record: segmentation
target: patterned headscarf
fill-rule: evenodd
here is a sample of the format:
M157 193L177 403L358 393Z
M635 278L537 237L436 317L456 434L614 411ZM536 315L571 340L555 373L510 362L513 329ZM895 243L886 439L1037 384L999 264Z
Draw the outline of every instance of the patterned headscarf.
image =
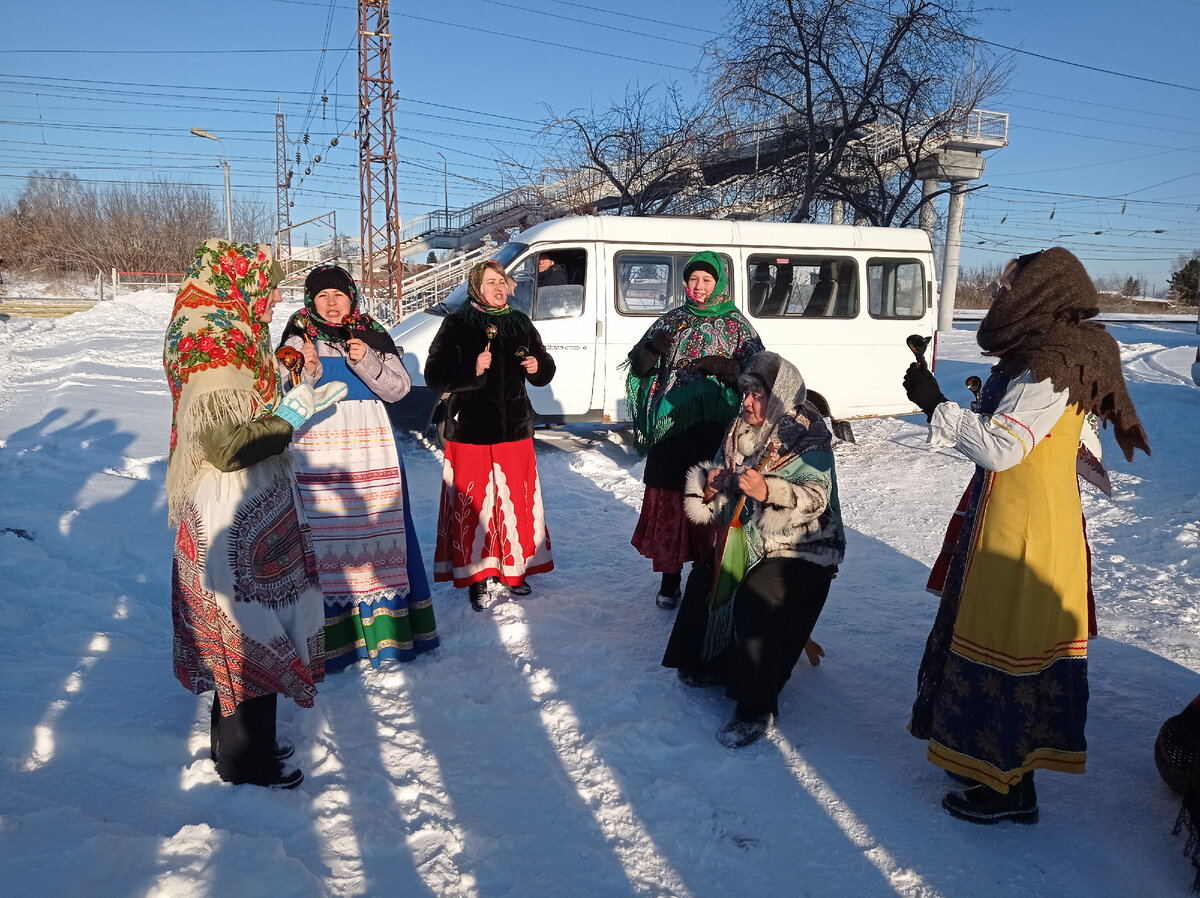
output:
M260 321L279 272L268 245L244 245L211 238L198 249L178 291L165 339L163 364L172 397L172 422L167 484L170 523L175 524L203 459L199 436L213 426L254 420L272 413L279 396L279 381L268 328Z
M1079 260L1065 248L1058 247L1020 258L1023 263L1011 289L994 302L979 327L977 341L986 354L1000 358L995 369L1013 378L1028 370L1036 380L1049 379L1057 390L1068 392L1070 402L1095 415L1100 421L1113 424L1115 437L1128 461L1136 448L1150 454L1147 439L1127 389L1123 375L1118 344L1101 324L1088 320L1098 313L1098 298L1094 286Z
M360 339L371 348L383 353L398 354L395 344L385 328L368 313L359 311L360 291L351 274L338 266L318 266L306 278L304 307L291 315L280 338L280 346L293 336L300 336L308 340L343 343L352 338ZM334 288L346 293L350 301L350 310L340 324L330 324L315 309L315 297L326 287L324 282L330 280L330 275L336 275L340 285Z
M480 289L484 274L489 268L507 277L501 264L493 259L473 265L467 277L468 297L453 314L465 322L468 330L477 330L487 346L496 337L502 341L523 340L529 325L529 319L524 313L510 305L494 308L483 302Z
M508 304L500 308L491 307L484 302L480 291L483 276L488 269L498 272L503 277L507 279L507 275L500 263L495 260L487 260L473 266L469 273L467 283L468 287L469 301L474 303L480 311L490 315L506 315L512 310Z
M807 387L800 372L788 361L774 352L762 351L751 357L737 383L743 394L754 388L760 390L765 400L764 423L756 430L754 447L742 446L747 465L757 465L767 453L777 458L800 454L807 448L801 441L816 439L826 449L831 445L831 436L819 413L812 404L807 402ZM734 458L732 441L738 428L732 428L727 436L726 460Z

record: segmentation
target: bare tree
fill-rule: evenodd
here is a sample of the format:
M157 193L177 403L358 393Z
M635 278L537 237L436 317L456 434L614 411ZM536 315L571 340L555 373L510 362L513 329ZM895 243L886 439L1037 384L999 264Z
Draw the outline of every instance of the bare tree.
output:
M755 121L758 167L779 195L788 199L790 221L810 221L819 202L840 201L852 208L859 219L878 225L907 224L921 203L915 163L957 126L972 108L999 92L1008 77L1007 62L984 60L965 31L975 23L969 5L953 0L739 0L734 7L729 42L715 52L717 64L712 90L723 106L737 109L740 118Z
M685 103L676 84L627 91L623 101L604 110L578 110L551 120L544 133L555 135L564 166L595 172L611 189L609 197L600 194L595 206L633 215L662 213L679 191L700 180L700 161L712 149L713 129L709 105L704 101ZM661 90L663 96L657 101L653 95Z
M275 221L273 211L268 209L266 204L259 200L240 197L233 202L233 237L238 242L254 244L273 242Z
M956 308L977 309L985 309L990 307L992 300L992 290L1006 263L999 263L960 270L957 284L955 300Z
M7 248L8 260L16 267L55 272L104 270L181 272L190 263L198 244L225 229L218 226L218 209L207 190L166 181L116 184L101 190L66 172L33 171L14 208L0 217L0 240ZM259 239L268 229L266 213L250 205L238 210L239 229L249 239Z

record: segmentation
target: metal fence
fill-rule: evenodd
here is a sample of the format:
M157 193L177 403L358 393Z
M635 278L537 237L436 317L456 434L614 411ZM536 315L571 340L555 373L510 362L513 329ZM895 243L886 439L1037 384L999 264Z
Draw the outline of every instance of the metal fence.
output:
M185 273L126 271L119 271L114 268L111 272L111 297L105 297L103 279L98 276L98 284L101 294L101 298L115 298L123 292L133 292L146 289L177 289Z

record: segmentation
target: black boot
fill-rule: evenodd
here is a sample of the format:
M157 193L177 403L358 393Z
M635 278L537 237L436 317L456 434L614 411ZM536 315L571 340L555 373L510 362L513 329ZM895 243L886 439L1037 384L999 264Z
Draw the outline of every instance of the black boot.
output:
M469 585L469 600L472 608L477 612L481 612L485 610L484 602L488 595L488 585L487 580L481 580Z
M681 583L681 572L668 573L663 572L659 591L656 597L656 603L660 608L671 609L676 607L681 597L680 587Z
M992 824L1005 820L1023 824L1037 823L1039 815L1032 771L1025 774L1019 782L1005 795L983 784L970 787L963 792L948 793L942 800L942 807L954 817L978 824Z
M734 713L718 731L716 737L721 744L729 748L740 748L752 744L762 737L770 728L774 719L771 713L752 708L739 702Z

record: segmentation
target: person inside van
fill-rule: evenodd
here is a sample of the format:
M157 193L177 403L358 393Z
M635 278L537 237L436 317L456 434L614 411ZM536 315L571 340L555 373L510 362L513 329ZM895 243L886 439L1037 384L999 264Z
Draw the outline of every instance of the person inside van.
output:
M568 285L569 281L565 268L548 255L543 255L539 258L537 284L540 287Z
M733 714L717 733L717 740L731 749L750 745L766 733L778 712L778 698L808 642L845 552L845 536L839 507L831 432L819 412L807 399L805 382L795 367L776 353L762 352L750 359L738 383L743 395L741 413L728 430L716 459L694 466L687 474L685 509L692 522L719 527L715 551L694 566L661 664L677 670L680 681L690 687L726 686L726 695L738 703ZM816 664L821 650L813 644L809 662Z
M643 503L631 543L662 577L655 603L668 610L679 604L683 565L709 554L712 541L712 529L693 525L683 511L683 486L689 467L712 458L738 408L737 380L747 362L764 347L758 334L737 309L727 292L728 278L724 262L718 254L706 250L693 256L684 267L685 304L660 316L630 352L627 391L637 449L646 454Z

